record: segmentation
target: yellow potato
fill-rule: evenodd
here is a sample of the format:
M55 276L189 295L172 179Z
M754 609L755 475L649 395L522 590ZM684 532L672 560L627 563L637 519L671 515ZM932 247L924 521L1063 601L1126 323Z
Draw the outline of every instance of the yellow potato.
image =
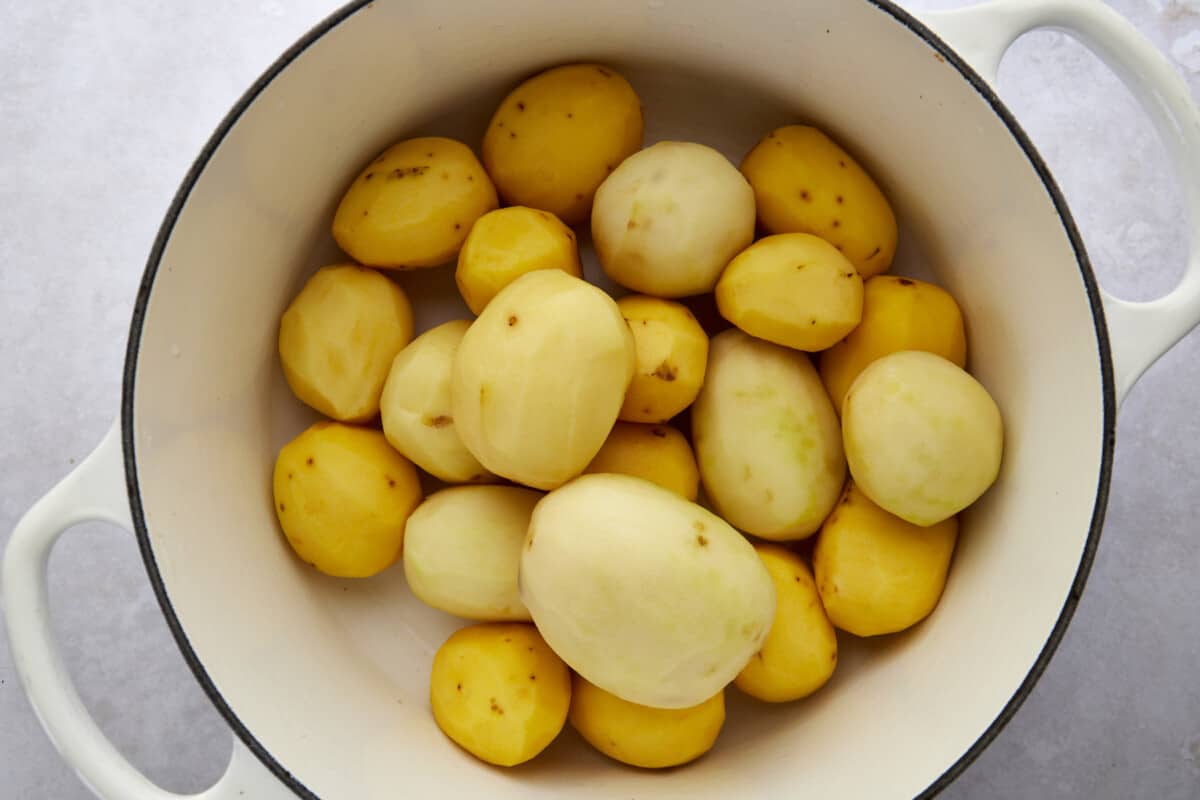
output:
M376 267L404 269L439 265L455 257L475 220L499 205L494 186L470 148L458 141L439 137L424 137L403 141L387 149L360 172L341 200L333 219L333 236L341 248L358 262Z
M319 422L306 430L282 448L276 460L273 477L274 507L285 537L300 558L327 574L337 577L368 577L378 573L399 559L407 519L420 502L422 493L415 468L394 450L379 431L331 422Z
M938 355L916 351L904 351L879 358L860 373L847 394L843 406L843 432L845 452L852 478L865 495L888 512L916 525L930 526L955 515L978 499L998 477L1003 447L1003 423L999 409L987 390L967 372Z
M609 67L593 64L573 64L550 69L525 81L506 97L493 116L483 139L483 162L507 204L528 206L551 212L570 225L587 220L595 193L601 183L624 159L642 147L643 119L639 98L627 81Z
M853 330L861 321L863 306L863 281L853 265L827 241L809 234L794 233L769 236L755 243L734 258L724 271L716 287L716 299L721 315L749 334L790 348L814 352L831 347Z
M704 381L709 345L707 335L691 312L679 303L641 295L629 295L616 302L633 335L637 361L635 373L626 394L619 416L621 420L632 422L665 422L693 403Z
M821 376L838 412L850 386L858 375L868 364L885 355L903 350L918 350L936 353L960 367L966 367L966 344L963 317L953 297L940 287L913 279L887 275L872 278L865 283L862 321L846 338L821 355L819 366Z
M733 682L738 688L753 697L766 702L788 702L808 696L824 685L831 678L837 663L837 641L834 629L827 617L809 568L798 555L778 545L756 545L755 549L771 575L777 598L775 617L766 641Z
M462 297L472 312L478 315L499 291L523 274L542 269L560 269L576 277L583 276L574 232L549 212L518 206L494 210L479 218L472 228L459 254L455 278Z
M579 676L574 676L569 721L585 740L602 753L619 762L642 768L664 768L682 765L702 756L712 748L723 726L725 718L724 690L696 706L680 709L660 709L631 703L595 686Z
M897 245L897 228L895 216L887 200L873 180L853 158L822 132L812 127L794 125L780 128L770 133L744 159L740 168L754 189L759 222L770 233L804 232L817 235L833 244L844 253L864 279L886 271L891 265Z
M394 357L411 339L413 327L410 303L402 289L377 272L354 265L325 267L314 274L281 316L278 345L284 376L297 398L334 420L363 423L378 414L381 394Z
M957 536L957 516L930 527L923 528L904 521L878 507L851 482L847 487L840 503L824 524L817 540L813 561L816 582L826 613L835 626L852 634L865 637L898 632L915 624L930 614L936 606L943 591Z
M453 634L435 654L431 670L430 697L435 722L448 737L478 759L500 766L513 766L534 758L553 741L565 724L571 700L571 679L569 670L540 637L532 624L494 623L466 627Z
M617 473L645 479L694 502L698 496L699 473L693 452L685 437L676 429L663 425L646 425L618 422L596 456L583 472L588 473Z

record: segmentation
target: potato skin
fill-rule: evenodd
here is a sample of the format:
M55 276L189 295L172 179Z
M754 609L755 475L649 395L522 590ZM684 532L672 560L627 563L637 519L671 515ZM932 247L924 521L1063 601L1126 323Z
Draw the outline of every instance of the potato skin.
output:
M575 675L572 685L572 699L568 718L572 726L590 744L603 754L619 762L642 768L655 769L677 766L693 761L709 751L715 743L725 720L724 690L694 707L679 709L659 709L628 702Z
M299 557L330 576L349 578L370 577L389 567L400 557L406 520L422 499L416 469L389 445L380 431L332 422L320 422L313 425L282 448L275 463L273 478L274 508L285 537Z
M753 187L760 225L771 234L801 232L820 236L841 250L865 279L889 270L897 246L897 226L895 216L886 198L869 175L849 154L822 132L813 127L793 125L776 129L756 145L742 162L741 170Z
M636 354L636 369L619 414L621 421L665 423L693 403L704 381L709 347L708 337L692 313L682 304L643 295L628 295L618 300L617 304L633 335Z
M846 467L836 413L806 354L748 336L739 330L729 330L712 338L706 382L692 409L692 433L702 481L708 497L721 516L742 531L773 541L800 540L814 533L837 500L844 481Z
M626 158L640 149L643 135L643 118L640 101L632 86L613 69L599 64L576 64L557 67L533 76L511 92L497 108L484 135L482 153L487 170L507 203L546 210L572 226L587 220L597 187Z
M837 508L824 523L814 551L813 561L816 583L829 618L836 627L858 636L866 637L894 633L909 628L925 618L934 610L942 594L957 537L958 525L956 516L929 527L918 527L884 511L850 482Z
M403 290L378 272L354 265L334 265L317 270L283 313L279 326L278 349L285 378L297 398L330 418L345 422L366 422L378 414L381 393L394 356L411 340L413 327L411 307Z
M532 625L515 623L494 623L469 626L454 633L435 654L431 670L430 695L433 716L440 729L459 746L481 760L498 766L511 767L534 758L555 739L566 722L571 696L571 678L569 670L544 641Z
M612 473L629 475L647 480L692 502L697 500L699 484L699 472L692 449L681 432L666 425L648 425L618 422L596 456L585 470L585 474L596 473Z

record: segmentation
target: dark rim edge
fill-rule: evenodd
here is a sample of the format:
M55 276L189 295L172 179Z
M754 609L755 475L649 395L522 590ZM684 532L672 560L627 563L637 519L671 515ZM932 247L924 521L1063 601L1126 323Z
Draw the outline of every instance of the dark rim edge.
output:
M313 27L266 69L223 118L182 180L153 243L135 302L126 351L121 404L121 430L127 489L137 541L155 595L172 634L186 662L210 700L241 741L273 775L304 800L322 800L290 773L253 735L222 696L196 654L174 610L155 559L142 506L136 466L133 399L140 341L155 277L175 225L196 182L230 130L263 91L289 65L320 38L348 18L371 4L371 0L352 0ZM915 17L888 0L866 0L917 35L951 64L989 105L1014 137L1048 192L1072 246L1090 304L1100 359L1104 410L1102 454L1095 501L1088 537L1068 597L1044 646L1027 675L998 716L964 754L918 796L917 800L933 799L963 773L998 736L1030 694L1058 648L1081 598L1097 550L1106 511L1113 460L1117 406L1110 345L1099 286L1081 237L1059 187L1026 132L990 86L951 47Z

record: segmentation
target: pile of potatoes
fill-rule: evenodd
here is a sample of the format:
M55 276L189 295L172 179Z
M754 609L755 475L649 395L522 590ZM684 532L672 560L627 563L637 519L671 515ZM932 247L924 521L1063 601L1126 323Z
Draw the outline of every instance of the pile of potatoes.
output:
M432 136L401 141L362 168L335 210L333 236L352 261L318 270L282 314L278 342L284 377L298 398L327 417L281 448L274 470L274 504L283 533L298 556L330 576L366 578L400 561L414 596L438 609L474 622L447 639L433 659L429 688L433 718L449 738L483 761L507 767L532 759L569 723L594 747L615 760L647 769L681 765L709 751L723 726L727 685L769 704L805 698L828 682L838 661L838 630L864 637L899 632L929 616L942 594L958 532L957 515L981 496L999 475L1003 436L1000 412L986 390L966 372L965 322L954 298L936 285L887 274L897 248L897 220L879 187L851 155L818 129L793 124L768 133L737 166L703 144L665 141L642 149L643 111L632 85L608 66L579 63L542 72L514 89L495 112L482 142L482 162L464 143ZM438 266L457 257L456 285L475 318L448 322L414 336L410 300L386 271ZM575 226L588 222L595 251L607 276L633 293L616 299L583 279ZM705 295L732 327L706 329L688 307ZM418 469L447 485L424 498Z

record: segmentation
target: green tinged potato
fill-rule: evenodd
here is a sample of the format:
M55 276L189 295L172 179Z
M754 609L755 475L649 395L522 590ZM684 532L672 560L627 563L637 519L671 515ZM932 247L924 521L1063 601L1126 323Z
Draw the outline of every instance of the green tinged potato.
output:
M617 301L623 317L628 323L635 342L636 368L619 414L621 420L632 422L666 422L693 403L704 380L709 345L707 336L697 320L687 308L679 303L641 295L628 295Z

